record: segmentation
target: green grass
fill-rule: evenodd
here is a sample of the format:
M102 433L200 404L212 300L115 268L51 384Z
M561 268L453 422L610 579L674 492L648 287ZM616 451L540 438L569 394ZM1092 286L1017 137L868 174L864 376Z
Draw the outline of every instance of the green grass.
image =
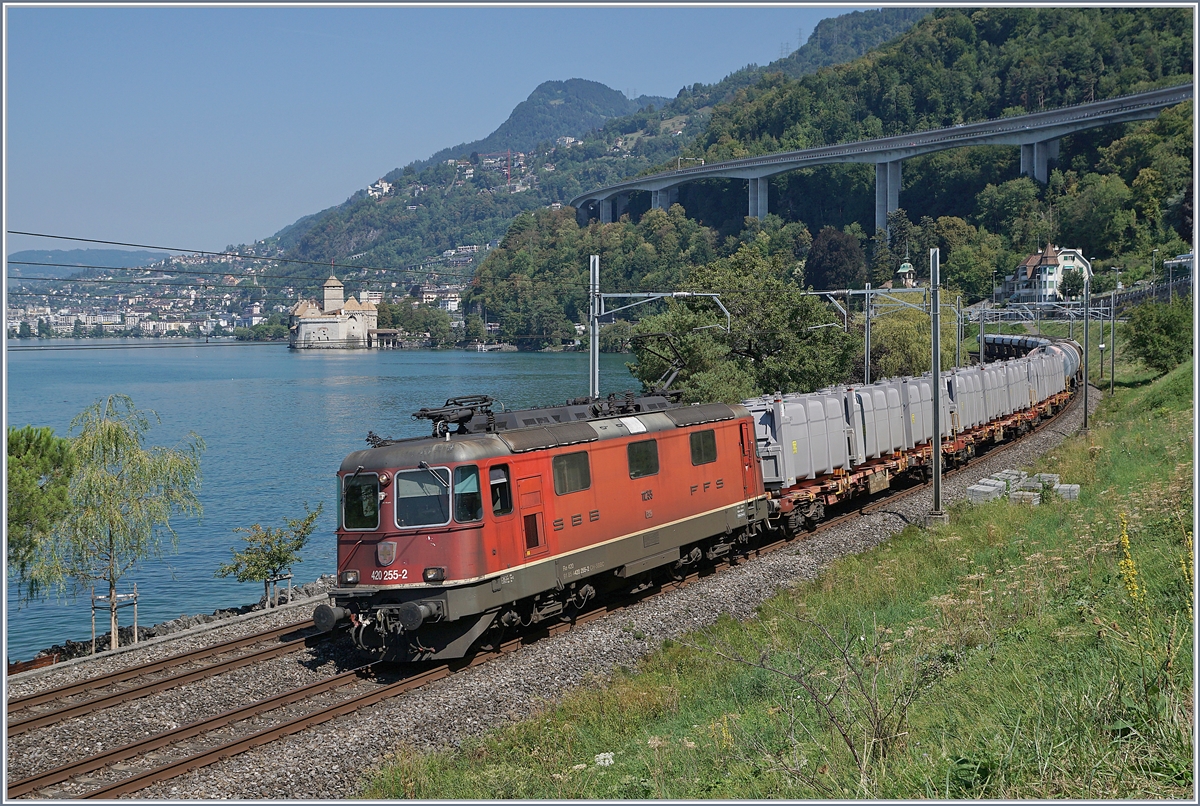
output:
M1079 501L1020 507L1001 502L954 508L950 526L930 531L911 528L871 551L838 561L818 579L787 590L762 605L758 617L742 624L729 618L647 657L638 667L577 690L532 718L438 754L397 746L384 769L364 786L369 798L947 798L1180 798L1192 795L1192 463L1191 362L1152 384L1123 387L1097 411L1089 434L1071 438L1035 467L1083 485Z

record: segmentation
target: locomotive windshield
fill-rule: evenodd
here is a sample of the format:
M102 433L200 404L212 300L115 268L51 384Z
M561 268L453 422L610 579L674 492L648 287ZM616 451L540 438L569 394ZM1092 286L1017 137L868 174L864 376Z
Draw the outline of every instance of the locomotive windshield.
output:
M378 508L379 494L378 475L371 473L358 473L345 479L343 490L343 523L347 529L377 529L379 524Z
M450 491L445 479L450 478L446 469L423 468L417 470L396 472L393 484L394 490L396 525L402 528L419 526L442 525L450 521Z

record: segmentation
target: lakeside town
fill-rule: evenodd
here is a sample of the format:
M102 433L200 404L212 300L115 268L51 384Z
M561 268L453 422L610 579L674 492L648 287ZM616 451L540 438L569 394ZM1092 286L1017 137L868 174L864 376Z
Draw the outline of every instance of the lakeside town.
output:
M201 252L169 256L144 266L108 269L84 266L66 278L11 277L6 318L8 335L13 338L94 337L234 336L262 339L265 334L249 332L263 324L290 328L295 343L297 311L313 311L304 305L304 289L312 283L271 276L270 267L289 262L277 236L246 245L231 246L221 253ZM356 304L377 308L385 299L444 311L453 334L459 342L466 326L463 296L476 267L500 239L481 243L461 244L399 270L353 266L365 253L351 254L335 267L339 276L361 287ZM583 144L574 137L564 136L533 167L526 152L510 151L445 160L442 164L455 172L441 184L389 182L383 177L354 194L380 202L407 201L406 210L414 213L424 206L421 198L432 191L460 193L478 184L478 193L523 193L538 186L538 174L554 173L555 165L544 157ZM438 343L430 334L383 327L382 347L420 347ZM472 334L479 343L493 339L500 330L499 322L482 323L483 334ZM274 330L266 338L277 340L288 337L285 331ZM545 208L558 211L564 205L555 201ZM367 345L365 332L361 346L382 346L374 339ZM327 304L316 309L330 312Z

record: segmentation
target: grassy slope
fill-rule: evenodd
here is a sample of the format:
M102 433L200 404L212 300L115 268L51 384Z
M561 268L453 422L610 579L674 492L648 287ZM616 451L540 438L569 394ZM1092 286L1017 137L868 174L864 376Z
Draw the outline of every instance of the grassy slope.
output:
M1151 384L1123 387L1101 405L1088 435L1072 437L1037 467L1083 485L1080 500L1027 508L1001 503L955 509L950 527L928 532L911 528L871 552L842 560L816 581L799 586L762 605L760 618L742 625L729 619L647 658L638 669L569 696L537 717L440 755L395 747L390 766L366 786L367 797L567 798L948 797L1186 797L1192 794L1192 452L1192 362ZM830 702L823 713L813 695Z

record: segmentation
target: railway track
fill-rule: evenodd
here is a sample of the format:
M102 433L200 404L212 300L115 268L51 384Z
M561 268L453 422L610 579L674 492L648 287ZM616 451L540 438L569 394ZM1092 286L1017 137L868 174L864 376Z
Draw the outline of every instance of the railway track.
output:
M750 559L795 545L796 538L781 538L738 556L723 558L711 566L676 581L665 582L624 599L593 607L571 619L506 642L497 648L460 660L396 672L394 668L380 663L370 664L195 722L12 782L6 793L11 798L36 794L41 797L108 798L130 794L162 781L305 730L426 685L457 672L484 664L534 641L560 634L655 596L684 587ZM879 494L822 522L812 531L813 535L891 505L927 489L929 484L917 484ZM236 648L221 645L160 662L213 656ZM1030 434L1048 427L1078 404L1078 395L1057 416L1042 421ZM270 632L278 636L305 631L312 622L302 622ZM990 448L983 456L996 456L1024 441L1025 437ZM51 691L14 701L27 710L35 699L55 694ZM265 634L244 638L230 644L269 640ZM300 649L305 641L287 643L292 652ZM111 771L131 773L113 782ZM968 470L970 466L947 471L947 477ZM63 689L92 686L94 680ZM120 677L134 670L125 670L110 677ZM281 655L282 646L269 649Z
M312 620L303 621L170 657L151 664L126 668L108 674L11 700L7 704L8 715L7 730L9 736L20 735L29 731L154 694L297 651L327 638L326 634L317 633ZM274 641L280 642L262 649L222 659L226 655L248 647Z

